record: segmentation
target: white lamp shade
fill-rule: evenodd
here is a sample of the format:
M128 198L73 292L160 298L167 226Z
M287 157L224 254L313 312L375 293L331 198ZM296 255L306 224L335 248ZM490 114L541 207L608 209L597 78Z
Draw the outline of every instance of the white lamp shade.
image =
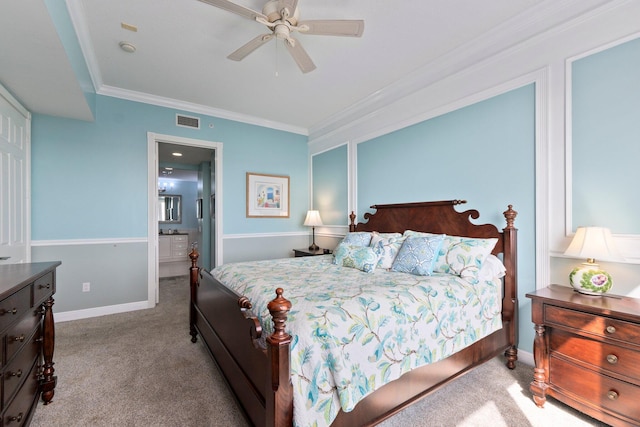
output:
M567 256L577 258L616 261L620 261L624 259L616 247L611 233L608 228L600 227L578 227L572 241L567 249L563 254Z
M322 226L323 224L318 210L309 210L307 213L303 226Z

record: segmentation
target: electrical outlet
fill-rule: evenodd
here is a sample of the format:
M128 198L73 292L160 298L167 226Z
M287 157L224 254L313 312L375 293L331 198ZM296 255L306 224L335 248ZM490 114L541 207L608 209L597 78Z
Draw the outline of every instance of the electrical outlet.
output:
M83 282L82 285L82 292L89 292L90 290L90 282Z

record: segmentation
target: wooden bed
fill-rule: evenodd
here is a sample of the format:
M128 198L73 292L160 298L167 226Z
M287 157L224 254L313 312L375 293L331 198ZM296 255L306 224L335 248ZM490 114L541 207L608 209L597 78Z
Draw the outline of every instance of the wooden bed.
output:
M340 413L331 426L360 426L375 425L476 366L504 353L507 367L514 369L517 358L517 230L513 225L517 214L510 204L504 214L506 225L502 232L492 224L477 225L470 222L480 216L477 210L458 212L454 207L466 201L453 200L433 202L378 205L370 206L377 212L364 214L365 222L354 224L355 215L351 214L350 231L402 232L408 230L481 238L499 238L492 254L500 254L507 273L503 279L502 328L449 357L438 362L416 369L385 385L358 403L353 411ZM269 305L274 324L274 332L266 338L266 350L256 343L262 332L258 319L247 315L252 304L247 298L234 292L213 278L209 272L197 267L198 252L194 249L190 255L193 264L190 270L191 295L190 304L190 339L195 343L199 334L250 422L257 426L292 426L293 400L289 369L291 336L286 332L286 320L291 304L279 288L276 297Z

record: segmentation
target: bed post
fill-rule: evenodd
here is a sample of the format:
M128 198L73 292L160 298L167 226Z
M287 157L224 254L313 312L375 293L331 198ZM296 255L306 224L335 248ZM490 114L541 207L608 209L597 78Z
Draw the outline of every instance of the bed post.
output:
M195 310L197 294L196 290L199 285L198 275L199 277L199 268L197 265L199 254L194 243L192 249L188 256L191 260L190 275L190 295L189 316L191 340L194 344L197 340L197 332L195 327L196 315Z
M517 358L518 330L517 314L518 310L517 279L517 229L513 224L518 213L513 209L512 205L508 205L508 209L503 214L508 225L503 229L503 244L504 264L507 271L504 284L505 294L503 297L503 321L509 321L509 342L510 346L505 351L505 356L507 359L507 367L511 369L515 369L515 362Z
M350 220L349 231L351 232L355 232L356 228L355 220L356 216L353 210L349 216Z
M291 335L285 331L287 315L291 308L291 302L284 298L282 288L276 288L277 297L268 304L268 309L271 314L274 324L274 332L266 338L268 363L267 383L265 400L266 408L266 427L292 426L293 421L293 393L290 375L290 351Z

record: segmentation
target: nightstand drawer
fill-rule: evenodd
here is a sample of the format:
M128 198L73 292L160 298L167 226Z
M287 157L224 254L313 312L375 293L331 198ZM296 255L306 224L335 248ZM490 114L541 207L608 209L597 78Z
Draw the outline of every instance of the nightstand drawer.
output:
M627 377L631 381L635 381L640 385L640 353L630 349L595 340L554 329L550 335L550 344L551 351L590 365L592 369L601 369L623 377Z
M640 345L640 325L624 321L582 312L550 305L545 305L545 323L551 326L558 326L564 328L575 329L576 331L589 333L612 340Z
M636 420L640 419L640 407L637 403L640 398L640 388L631 384L611 378L605 375L601 375L590 370L581 368L550 355L550 369L551 373L550 380L552 387L562 390L563 394L573 395L584 401L604 410Z

